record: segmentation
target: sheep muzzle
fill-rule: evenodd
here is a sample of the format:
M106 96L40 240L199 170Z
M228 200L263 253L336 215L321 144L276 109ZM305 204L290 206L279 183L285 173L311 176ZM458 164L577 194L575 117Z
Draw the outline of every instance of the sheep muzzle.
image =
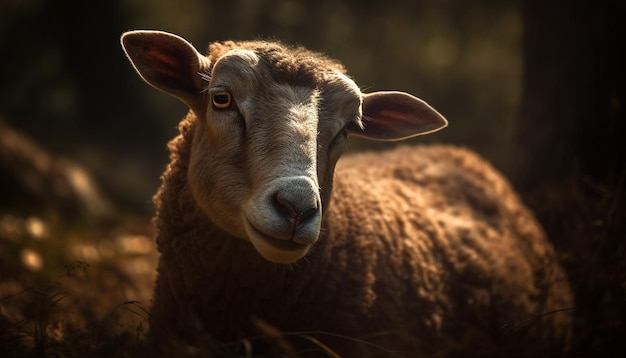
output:
M321 200L318 187L313 180L305 176L297 176L293 177L286 177L273 180L249 200L244 207L243 220L246 232L249 239L261 255L270 261L283 264L292 263L303 257L317 240L320 233L322 214Z

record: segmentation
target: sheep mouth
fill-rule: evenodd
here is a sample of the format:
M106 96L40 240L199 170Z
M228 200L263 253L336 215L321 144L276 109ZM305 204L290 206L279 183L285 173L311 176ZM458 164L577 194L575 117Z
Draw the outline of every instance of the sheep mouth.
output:
M266 259L273 262L281 264L290 264L302 258L308 251L311 246L310 244L301 244L289 239L282 239L269 235L257 228L248 220L244 220L244 225L249 239L257 251Z

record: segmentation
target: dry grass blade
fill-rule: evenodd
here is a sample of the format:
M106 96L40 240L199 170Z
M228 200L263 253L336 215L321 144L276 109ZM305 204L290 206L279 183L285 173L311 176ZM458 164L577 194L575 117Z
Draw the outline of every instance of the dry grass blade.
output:
M341 358L341 356L334 351L329 347L313 336L304 334L299 336L300 337L309 341L321 348L329 357L336 358Z
M544 317L561 312L574 311L575 307L568 308L558 309L536 315L522 321L511 324L505 324L501 326L501 329L506 330L506 337L513 337L521 334L526 331L535 323L543 317Z

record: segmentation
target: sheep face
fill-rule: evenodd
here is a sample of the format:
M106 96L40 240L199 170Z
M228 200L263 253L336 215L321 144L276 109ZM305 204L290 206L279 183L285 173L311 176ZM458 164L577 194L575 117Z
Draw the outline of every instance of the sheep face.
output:
M246 50L231 50L215 62L210 74L210 80L206 89L207 105L195 136L189 165L189 185L198 203L215 223L233 235L249 240L266 259L279 263L290 263L302 257L319 236L323 209L320 187L325 187L332 171L326 170L331 154L335 162L346 138L342 131L347 124L360 118L361 95L355 84L349 79L332 81L333 85L314 87L275 82L271 77L271 70L254 51ZM321 117L326 123L320 127Z
M350 134L378 140L396 140L430 132L444 127L447 123L443 117L424 102L408 94L397 92L378 92L363 95L357 85L343 73L340 65L308 51L287 49L276 44L257 42L232 43L210 53L208 57L201 55L185 40L175 35L154 31L134 31L122 35L122 44L128 57L141 77L150 84L183 100L197 119L189 162L188 183L197 204L216 225L232 235L250 241L261 255L272 262L287 264L302 258L319 238L322 225L322 215L330 197L334 167Z

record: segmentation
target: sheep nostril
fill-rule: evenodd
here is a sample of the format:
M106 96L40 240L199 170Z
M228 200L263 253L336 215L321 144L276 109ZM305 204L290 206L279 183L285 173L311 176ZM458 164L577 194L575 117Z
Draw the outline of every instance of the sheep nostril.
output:
M291 219L296 219L298 214L291 203L285 198L281 197L280 193L276 193L273 198L273 203L275 208L278 212Z
M297 218L296 218L298 222L302 222L309 218L309 217L313 217L318 211L318 206L316 205L302 210L298 213Z
M287 218L295 225L298 225L304 222L309 218L313 218L319 210L317 203L313 205L304 205L301 207L295 205L289 200L283 197L280 192L273 195L273 203L276 210Z

